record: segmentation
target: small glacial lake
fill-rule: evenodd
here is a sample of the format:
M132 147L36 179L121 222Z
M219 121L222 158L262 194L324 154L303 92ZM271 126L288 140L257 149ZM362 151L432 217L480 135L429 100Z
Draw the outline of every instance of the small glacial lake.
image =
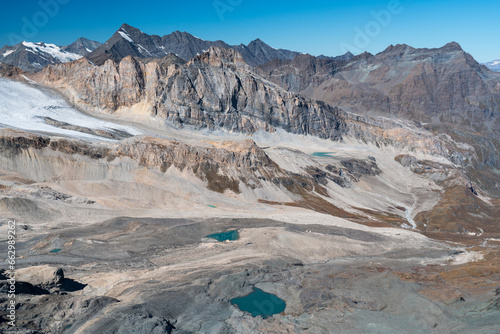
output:
M207 235L206 237L218 240L219 242L230 241L234 241L239 239L239 233L237 230L233 230L233 231L224 232Z
M334 152L315 152L311 154L313 155L311 156L320 157L335 157L333 156Z
M236 306L242 311L250 313L253 317L262 316L264 319L275 314L281 313L285 310L286 306L285 301L274 295L266 292L257 288L253 288L253 292L243 297L234 298L230 300L231 304Z
M51 249L50 253L57 253L61 251L61 249L57 248L52 250Z

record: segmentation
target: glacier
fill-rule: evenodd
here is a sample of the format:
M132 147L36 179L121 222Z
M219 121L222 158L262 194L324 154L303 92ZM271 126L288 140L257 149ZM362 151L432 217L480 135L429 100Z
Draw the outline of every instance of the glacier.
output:
M133 128L98 119L84 114L72 107L61 97L56 94L46 90L41 89L33 84L28 84L4 79L0 79L0 127L7 127L39 133L39 132L55 134L88 140L112 140L100 136L61 128L47 124L44 120L48 118L80 127L84 127L95 130L113 131L119 131L127 133L133 136L141 134L139 131Z

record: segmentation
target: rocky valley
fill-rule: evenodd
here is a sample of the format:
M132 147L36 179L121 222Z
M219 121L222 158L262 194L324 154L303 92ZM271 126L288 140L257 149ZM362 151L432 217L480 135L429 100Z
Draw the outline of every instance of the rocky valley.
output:
M180 32L162 37L147 34L125 24L102 46L83 39L64 50L82 54L73 61L57 62L34 71L0 63L0 235L6 236L14 221L16 228L16 333L495 333L500 326L500 118L500 75L479 64L455 42L438 49L417 49L404 45L391 46L380 54L345 55L340 57L318 57L270 48L260 40L236 47L222 42L208 42ZM7 267L0 272L1 308L8 311L9 280ZM261 299L250 301L250 311L239 298L260 293ZM1 316L0 332L12 333L7 316ZM1 252L8 253L7 237L2 237Z

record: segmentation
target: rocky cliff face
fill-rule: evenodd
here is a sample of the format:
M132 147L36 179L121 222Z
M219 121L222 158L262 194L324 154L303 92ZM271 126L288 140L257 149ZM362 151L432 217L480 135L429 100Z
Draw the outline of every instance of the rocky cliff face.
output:
M216 193L248 196L249 191L259 198L271 188L275 188L274 195L282 193L274 199L285 196L302 204L309 200L313 208L325 212L336 206L316 195L320 194L326 198L331 198L328 192L328 182L346 189L366 176L382 174L375 161L363 159L344 159L324 165L315 166L311 165L295 173L283 168L270 158L268 154L252 140L240 142L209 142L202 145L192 145L186 143L149 137L131 139L117 144L108 144L86 143L75 140L58 138L8 131L2 131L0 138L0 161L4 169L21 171L29 178L37 182L46 182L55 178L69 182L86 179L93 182L123 181L130 182L129 173L140 179L141 169L147 168L153 171L158 179L171 177L173 171L180 171L189 182L202 183L206 189ZM71 201L71 196L60 193L48 194L44 197L56 198ZM126 163L128 167L119 172L113 169ZM79 166L70 170L63 166ZM6 203L5 207L12 208L12 203ZM134 182L145 183L144 180Z
M257 71L263 76L289 90L331 103L359 113L392 116L414 120L424 123L450 124L471 130L489 133L500 131L500 77L479 64L456 43L451 43L439 49L415 49L406 45L391 46L375 56L367 53L348 59L334 61L305 55L297 57L291 61L275 61L258 67Z
M149 105L151 114L178 125L190 125L197 128L224 129L231 131L250 133L260 130L271 131L275 128L282 128L293 133L317 135L323 138L339 139L346 131L346 126L342 112L325 103L308 99L286 91L254 74L238 52L231 50L212 47L208 52L197 57L183 66L174 64L165 68L156 62L144 63L129 56L118 63L109 60L101 67L94 66L84 59L70 64L51 66L33 77L40 82L61 89L77 104L93 110L112 112L123 106L131 106L144 101Z

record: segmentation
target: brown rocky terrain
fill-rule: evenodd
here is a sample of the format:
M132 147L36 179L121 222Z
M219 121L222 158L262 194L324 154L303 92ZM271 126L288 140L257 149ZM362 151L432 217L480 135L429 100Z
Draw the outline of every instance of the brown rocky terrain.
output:
M485 132L497 132L500 127L498 115L500 99L500 76L478 63L456 43L450 43L439 49L415 49L407 45L391 46L377 55L365 53L345 61L315 58L309 55L301 55L292 60L276 60L256 68L260 74L288 90L319 99L358 113L401 117L424 123L451 124L467 129Z

